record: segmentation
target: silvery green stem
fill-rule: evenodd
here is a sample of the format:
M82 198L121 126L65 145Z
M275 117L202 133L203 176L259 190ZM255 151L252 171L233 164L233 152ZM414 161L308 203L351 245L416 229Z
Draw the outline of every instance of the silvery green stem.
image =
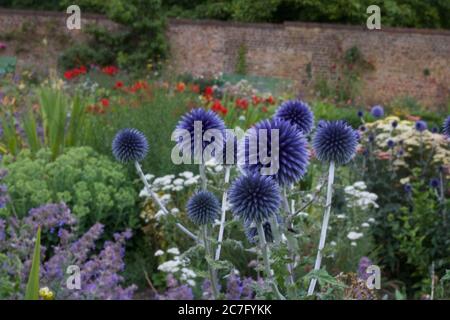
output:
M201 184L202 190L206 190L207 188L207 180L205 170L205 165L203 161L199 166L199 171L201 180Z
M323 220L318 250L314 268L315 271L320 270L322 257L322 251L324 247L326 239L327 232L331 210L332 198L334 178L335 168L335 162L330 162L328 179L326 201L326 205ZM312 278L310 284L308 291L308 296L311 296L314 292L315 287L317 280L316 278Z
M217 282L216 273L213 266L211 265L209 261L207 261L209 273L210 275L211 287L214 300L217 300L218 296L218 287ZM203 237L205 249L205 253L208 258L212 259L212 252L208 238L208 227L206 223L203 227Z
M224 190L222 198L221 217L221 219L218 238L218 244L215 255L215 259L216 261L220 259L221 250L224 231L226 218L227 195L228 183L229 183L230 173L231 167L227 165L225 166L224 189Z
M135 162L135 166L137 171L140 178L144 184L146 190L155 202L165 214L170 214L174 215L169 211L167 210L153 190L151 188L144 174L140 165L136 160ZM183 232L191 238L196 241L198 241L198 238L194 234L181 224L180 223L176 223L177 227Z
M289 218L292 216L288 201L286 189L284 189L283 192L282 198L284 209ZM294 267L292 263L287 263L287 265L286 265L289 275L288 280L289 284L294 285L295 283L293 272ZM289 257L293 260L295 260L295 256L294 251L289 240L287 241L288 251L292 257Z
M281 301L282 300L286 300L286 299L281 293L278 288L276 281L272 275L272 273L270 263L270 254L269 249L266 242L264 230L262 222L258 222L257 227L262 254L264 262L266 276L270 283L275 293Z

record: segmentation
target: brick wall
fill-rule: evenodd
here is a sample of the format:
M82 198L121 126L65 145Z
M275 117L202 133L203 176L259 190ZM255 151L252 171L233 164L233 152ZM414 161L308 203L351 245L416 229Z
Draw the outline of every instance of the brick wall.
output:
M69 15L64 13L52 12L0 9L0 42L7 44L6 50L0 51L0 56L15 56L18 60L18 69L31 67L32 70L47 71L51 68L55 68L57 63L58 58L62 51L75 43L81 43L86 41L86 36L79 30L68 30L66 26L66 20ZM92 23L104 26L113 32L119 26L101 15L87 14L81 13L81 27L83 28Z
M311 83L321 77L336 77L331 68L347 49L356 46L366 61L373 65L374 69L363 73L361 81L362 100L367 103L384 103L398 97L413 97L430 106L442 105L448 103L450 83L450 31L389 28L378 31L369 31L363 27L306 23L262 24L228 23L213 21L203 21L171 20L168 31L174 67L177 72L189 72L200 75L213 74L221 72L232 73L235 69L239 49L243 44L247 50L246 58L248 74L254 75L294 79L303 95L311 92Z
M412 96L428 106L445 105L449 99L450 77L450 31L413 29L386 28L380 31L370 31L362 27L352 26L307 23L253 24L207 21L171 20L168 25L167 34L171 52L170 62L178 73L188 72L198 75L208 75L220 73L234 73L239 49L243 44L247 50L246 57L248 74L284 78L294 80L299 91L306 95L311 93L312 82L320 78L331 78L337 76L332 70L332 66L346 49L356 46L362 53L363 57L373 65L373 70L364 73L361 80L361 96L365 103L384 103L397 97ZM43 69L54 67L61 51L74 43L85 41L83 34L75 30L66 30L66 14L62 13L23 11L0 9L0 42L5 42L8 46L7 51L1 51L0 55L11 55L19 57L19 68L28 65ZM90 23L102 24L113 32L119 26L99 15L82 14L82 27Z

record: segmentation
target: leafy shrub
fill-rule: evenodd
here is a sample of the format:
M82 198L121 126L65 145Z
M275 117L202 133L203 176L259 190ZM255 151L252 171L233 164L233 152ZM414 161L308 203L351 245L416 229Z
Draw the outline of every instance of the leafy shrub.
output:
M31 208L47 203L63 201L73 208L73 213L80 221L80 232L85 232L93 223L102 222L109 233L119 228L136 227L138 221L136 203L137 194L122 167L103 156L99 155L90 148L86 147L68 149L54 161L51 161L51 152L47 149L43 149L37 152L34 158L29 151L23 150L15 159L10 156L5 156L4 165L8 172L3 182L7 185L11 202L9 206L11 211L22 217L26 215Z

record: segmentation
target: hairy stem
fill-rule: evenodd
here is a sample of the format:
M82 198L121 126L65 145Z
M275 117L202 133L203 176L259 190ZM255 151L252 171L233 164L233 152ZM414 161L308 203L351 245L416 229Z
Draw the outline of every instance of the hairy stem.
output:
M281 301L282 300L286 300L286 299L281 293L278 288L277 282L276 281L272 275L270 263L270 252L266 242L264 230L262 222L258 222L257 227L259 238L262 254L264 262L266 276L270 283L275 293Z
M140 165L136 160L135 162L135 166L139 176L142 181L143 182L147 192L164 213L165 214L171 214L174 216L162 203L158 197L155 193L151 188L144 174ZM180 223L176 223L176 225L180 230L191 238L196 241L198 241L198 238L194 234L181 224Z
M214 268L208 261L208 268L210 277L212 292L214 300L217 300L219 294L218 289L216 273ZM205 253L208 258L212 259L212 252L209 240L208 239L208 226L205 224L203 227L203 237L205 249Z
M220 259L222 244L225 226L226 216L227 196L228 182L229 184L231 166L226 165L225 168L224 186L224 190L222 198L221 217L219 232L218 239L218 244L215 255L215 259L216 261Z
M326 201L326 205L322 225L320 238L318 250L314 268L315 271L320 270L322 257L322 251L324 247L326 239L327 232L331 210L332 198L334 178L335 168L335 162L330 162L328 179ZM312 278L310 284L308 291L308 296L311 296L314 292L315 287L317 282L317 278Z

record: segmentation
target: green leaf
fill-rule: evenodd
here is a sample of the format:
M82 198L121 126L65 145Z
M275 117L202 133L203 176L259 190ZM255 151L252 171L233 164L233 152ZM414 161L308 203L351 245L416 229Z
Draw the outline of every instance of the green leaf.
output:
M40 226L37 231L35 246L33 256L32 264L29 276L27 285L26 287L25 300L39 300L39 282L40 260L40 243L41 231Z
M324 285L328 285L340 288L347 288L347 286L341 282L337 280L332 276L324 269L319 269L321 270L313 270L308 273L305 277L305 279L309 281L310 280L314 278L316 278L319 283L319 284L322 288Z

